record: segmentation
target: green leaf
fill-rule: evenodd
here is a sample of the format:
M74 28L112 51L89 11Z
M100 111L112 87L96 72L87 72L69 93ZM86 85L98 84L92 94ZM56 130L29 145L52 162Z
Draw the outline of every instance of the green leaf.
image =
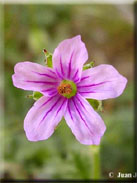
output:
M97 100L93 99L87 99L87 100L93 108L97 111L102 111L102 101Z
M44 52L46 59L45 58L46 62L46 66L53 68L52 67L52 54L45 49L44 48Z
M89 62L91 63L86 64L83 66L83 70L84 70L94 67L94 61Z

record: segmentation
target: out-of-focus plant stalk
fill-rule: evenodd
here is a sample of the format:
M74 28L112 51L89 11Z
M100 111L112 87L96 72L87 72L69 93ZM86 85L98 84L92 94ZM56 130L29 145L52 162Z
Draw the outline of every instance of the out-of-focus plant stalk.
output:
M91 146L92 158L92 179L100 179L101 175L100 160L100 146Z

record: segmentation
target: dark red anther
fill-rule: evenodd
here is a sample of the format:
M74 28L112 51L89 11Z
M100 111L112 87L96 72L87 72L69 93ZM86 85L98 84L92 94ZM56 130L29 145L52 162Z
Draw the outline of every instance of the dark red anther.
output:
M45 52L43 53L47 53L47 50L46 49L42 50Z

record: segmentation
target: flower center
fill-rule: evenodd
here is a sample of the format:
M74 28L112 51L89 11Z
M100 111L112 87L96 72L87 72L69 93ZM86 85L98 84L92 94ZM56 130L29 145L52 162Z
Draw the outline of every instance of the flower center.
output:
M77 90L76 84L72 81L68 80L63 80L57 88L59 94L67 98L70 98L76 94Z

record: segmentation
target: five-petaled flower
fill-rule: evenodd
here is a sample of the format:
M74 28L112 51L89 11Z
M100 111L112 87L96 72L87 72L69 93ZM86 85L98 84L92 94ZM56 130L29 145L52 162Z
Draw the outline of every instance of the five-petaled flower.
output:
M26 133L28 140L32 141L36 141L48 139L53 133L55 128L64 116L66 122L71 129L76 138L80 143L88 145L94 144L97 145L100 143L100 140L104 133L106 128L104 122L98 114L87 101L86 98L93 99L101 100L118 97L122 93L125 88L127 81L127 79L118 73L118 72L113 66L104 64L83 71L83 66L88 58L88 54L85 45L81 40L81 36L77 36L70 39L67 39L61 42L55 50L53 54L53 68L51 68L34 63L28 61L24 62L17 63L15 67L15 73L12 77L14 85L18 88L26 90L38 91L44 95L41 98L35 102L33 106L29 111L26 116L24 122L24 129Z

